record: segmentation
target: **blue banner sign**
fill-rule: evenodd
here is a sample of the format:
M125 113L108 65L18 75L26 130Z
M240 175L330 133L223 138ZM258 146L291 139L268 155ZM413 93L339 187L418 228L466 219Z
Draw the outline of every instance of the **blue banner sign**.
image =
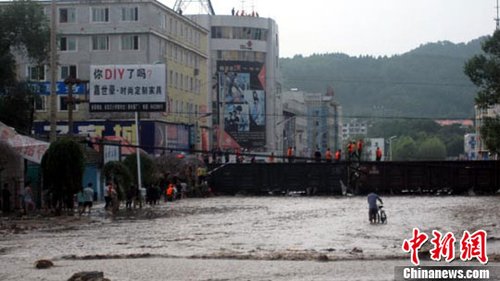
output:
M48 81L44 81L42 82L31 82L29 83L32 88L34 92L40 95L50 95L50 82ZM68 85L66 85L63 81L60 81L56 82L56 90L57 94L61 95L62 94L68 94ZM82 84L77 84L73 85L73 94L85 94L86 92L86 87L84 83L80 83Z

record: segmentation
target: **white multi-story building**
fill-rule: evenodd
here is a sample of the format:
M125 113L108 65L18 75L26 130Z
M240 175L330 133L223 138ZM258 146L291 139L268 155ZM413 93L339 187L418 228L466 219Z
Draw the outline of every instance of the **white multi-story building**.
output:
M281 86L279 67L279 38L278 27L274 20L255 16L217 15L188 15L192 20L210 31L208 80L213 81L212 102L209 111L213 112L213 132L214 146L223 149L245 149L253 151L279 152L282 148L282 138L276 135L276 126L283 118L280 98Z
M70 76L86 81L92 79L91 66L106 65L165 65L165 72L162 87L166 90L164 112L141 112L141 144L150 146L186 149L193 146L197 148L208 147L201 137L202 128L210 126L201 116L208 113L208 52L208 30L155 0L103 0L99 1L81 0L56 0L57 46L57 72L58 90L57 115L58 133L67 133L68 110L67 89L62 81ZM133 144L138 140L134 128L133 113L123 112L89 112L89 104L81 103L74 106L74 133L100 137L111 137L123 139ZM50 73L47 65L40 67L33 64L20 54L17 58L17 75L22 80L38 81L42 85L47 86L50 80ZM40 99L37 105L35 117L35 134L46 135L49 129L49 114L48 90L40 90ZM51 17L51 1L39 1L48 17ZM74 92L82 100L86 99L87 92L84 87L77 87Z
M356 140L359 138L364 138L366 137L368 132L367 129L368 127L366 122L361 122L358 120L354 119L349 122L344 122L342 125L342 138L344 142L347 141L351 141Z

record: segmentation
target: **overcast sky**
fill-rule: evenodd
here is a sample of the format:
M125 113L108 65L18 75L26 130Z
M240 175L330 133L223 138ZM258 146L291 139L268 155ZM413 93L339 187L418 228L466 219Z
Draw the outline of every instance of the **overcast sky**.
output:
M246 12L253 9L259 13L260 17L269 17L275 20L279 26L280 44L280 57L291 57L297 54L306 56L316 53L330 53L341 52L352 56L365 55L391 55L404 53L426 43L447 40L455 43L466 42L484 35L490 35L495 30L496 0L309 0L305 1L291 0L212 0L211 2L217 15L229 15L233 7L237 10L244 8ZM200 13L199 4L190 3L186 12ZM176 0L159 0L172 9Z

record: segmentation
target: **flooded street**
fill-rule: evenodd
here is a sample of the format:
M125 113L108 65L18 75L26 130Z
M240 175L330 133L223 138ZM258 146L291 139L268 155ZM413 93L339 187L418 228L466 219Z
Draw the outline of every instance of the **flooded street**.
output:
M447 197L382 197L388 217L388 225L369 225L366 197L217 197L202 199L187 199L145 208L139 213L123 211L114 219L104 213L101 204L95 207L91 216L71 217L64 223L59 223L57 218L40 218L46 222L44 226L18 233L2 230L0 240L0 280L66 280L75 272L85 270L104 270L105 277L111 280L333 280L393 280L395 265L410 265L409 255L401 251L402 240L411 238L412 227L431 235L432 230L454 233L459 241L464 230L471 232L482 229L488 232L488 255L492 265L500 265L500 197ZM44 270L36 270L32 263L41 258L53 260L55 267Z

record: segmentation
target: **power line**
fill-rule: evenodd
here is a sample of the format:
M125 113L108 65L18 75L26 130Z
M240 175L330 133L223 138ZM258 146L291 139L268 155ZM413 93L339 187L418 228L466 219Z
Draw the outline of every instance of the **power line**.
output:
M391 116L387 115L363 115L348 114L342 115L342 119L385 119L390 120L394 119L413 120L440 120L444 119L449 120L453 120L474 119L470 116L457 117L437 116L429 116L425 117L419 116L399 116L395 115ZM321 115L299 114L292 115L296 117L301 117L307 119L312 118L310 119L317 118L333 118L333 115ZM186 116L199 115L199 114L191 112L181 111L176 112L169 112L169 114L186 115ZM264 116L269 117L291 117L288 115L276 113L272 113L270 114L263 114ZM218 116L217 114L213 114L213 116ZM210 117L209 115L205 117Z

